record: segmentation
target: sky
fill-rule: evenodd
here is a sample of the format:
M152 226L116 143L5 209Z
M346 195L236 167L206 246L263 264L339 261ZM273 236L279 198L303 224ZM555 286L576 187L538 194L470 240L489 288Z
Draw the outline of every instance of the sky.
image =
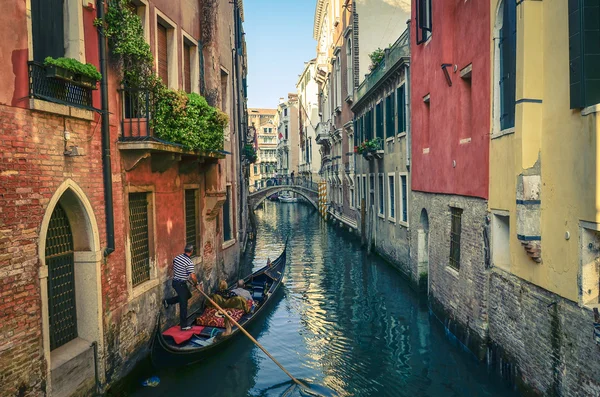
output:
M244 26L248 57L248 107L253 108L276 108L280 97L287 98L287 94L296 92L295 85L299 75L303 69L304 63L316 57L316 42L313 38L313 25L316 0L245 0L244 5Z

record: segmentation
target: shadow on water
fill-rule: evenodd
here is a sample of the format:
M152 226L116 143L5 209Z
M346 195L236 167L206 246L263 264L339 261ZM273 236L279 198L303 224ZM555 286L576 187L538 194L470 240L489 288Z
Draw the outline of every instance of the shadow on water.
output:
M320 394L330 396L514 396L514 392L504 386L498 377L489 374L484 366L449 341L442 326L429 313L426 302L412 291L405 279L392 267L374 256L367 256L356 240L346 239L320 219L318 213L304 205L267 203L256 213L258 228L254 259L254 269L263 266L268 257L274 258L281 250L286 236L290 235L288 262L281 296L263 317L249 327L257 339L288 371ZM220 396L303 396L302 391L292 383L280 369L246 338L240 337L209 360L193 366L159 372L149 369L130 381L129 396L162 396L185 395ZM139 381L156 374L162 379L157 388L142 388Z

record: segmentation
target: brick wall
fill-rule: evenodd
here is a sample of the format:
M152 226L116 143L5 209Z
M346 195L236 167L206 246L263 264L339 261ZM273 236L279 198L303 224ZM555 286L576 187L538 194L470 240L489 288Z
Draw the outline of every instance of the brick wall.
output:
M512 378L523 392L532 391L548 395L577 396L600 396L600 347L593 341L593 314L591 310L581 308L575 303L564 299L499 269L494 269L490 275L489 318L489 334L493 347L490 352L492 361L500 371L513 368L510 374L503 375Z
M94 207L96 219L99 225L104 225L103 187L101 169L101 154L99 126L94 122L12 107L0 106L0 139L3 149L0 153L0 319L0 395L11 395L18 392L24 395L39 395L45 388L46 364L43 356L41 307L39 273L39 237L41 223L48 204L56 190L68 177L80 186ZM72 134L68 145L77 145L85 150L86 155L81 157L64 157L64 145L63 132L66 128ZM104 230L100 229L100 239L104 242Z
M485 200L461 196L422 193L413 191L410 219L412 228L419 229L422 209L427 211L429 223L429 279L431 304L434 312L456 337L482 359L485 352L484 344L487 337L487 280L488 276L484 260L485 256L483 232L487 213L487 204ZM450 206L463 209L462 220L460 271L449 268L451 219ZM413 273L417 267L417 239L411 239L411 252ZM415 280L420 276L414 273Z

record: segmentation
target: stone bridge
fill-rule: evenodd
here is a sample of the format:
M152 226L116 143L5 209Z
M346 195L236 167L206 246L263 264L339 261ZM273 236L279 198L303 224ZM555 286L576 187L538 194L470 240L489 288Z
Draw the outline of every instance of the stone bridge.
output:
M306 187L302 185L293 185L291 184L287 185L283 185L269 186L249 194L249 203L251 208L255 209L268 197L278 192L285 191L293 192L305 199L318 210L318 190L314 190L310 187Z

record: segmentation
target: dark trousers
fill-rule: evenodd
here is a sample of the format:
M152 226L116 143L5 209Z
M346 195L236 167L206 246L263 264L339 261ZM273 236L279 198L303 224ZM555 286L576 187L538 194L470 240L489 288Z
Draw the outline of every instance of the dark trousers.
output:
M178 295L165 300L170 305L174 304L179 303L180 309L180 327L184 327L187 326L187 311L188 301L191 296L190 292L185 281L173 280L172 285Z

